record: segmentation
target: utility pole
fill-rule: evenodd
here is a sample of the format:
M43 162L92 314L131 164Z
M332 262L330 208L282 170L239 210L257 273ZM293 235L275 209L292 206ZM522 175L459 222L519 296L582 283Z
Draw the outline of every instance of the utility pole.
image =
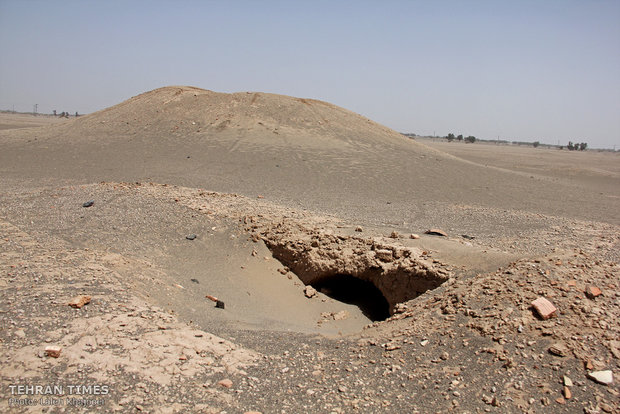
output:
M36 116L38 108L38 104L34 104L33 110L33 114L35 114Z

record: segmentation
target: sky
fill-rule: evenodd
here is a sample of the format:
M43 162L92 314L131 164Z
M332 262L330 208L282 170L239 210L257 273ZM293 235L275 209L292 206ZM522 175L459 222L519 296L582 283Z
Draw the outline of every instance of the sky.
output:
M586 142L593 148L620 148L620 0L463 1L340 1L336 0L242 1L139 0L69 1L0 0L0 109L32 112L35 104L39 113L62 111L88 113L109 107L143 92L169 85L189 85L220 92L258 91L324 100L361 114L398 131L427 135L464 134L480 138L551 143Z

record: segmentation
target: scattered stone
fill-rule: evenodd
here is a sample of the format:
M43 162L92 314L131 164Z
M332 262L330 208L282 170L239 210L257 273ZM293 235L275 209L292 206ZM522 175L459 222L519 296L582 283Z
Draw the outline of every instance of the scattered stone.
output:
M309 285L304 288L304 293L307 298L311 298L317 295L317 293L316 289Z
M445 350L440 356L441 359L444 360L445 360L449 359L449 355L447 351L446 353Z
M196 234L189 234L191 235L187 235L186 238L188 240L194 240L198 237L197 236Z
M442 230L440 229L433 228L426 231L425 230L425 234L437 236L448 237L448 234Z
M406 312L408 310L408 306L404 303L399 303L395 305L394 312L396 314L398 314Z
M420 343L420 345L424 347L425 346L430 342L427 340L422 340Z
M394 231L393 230L390 236L390 238L396 239L400 238L400 236L398 232Z
M193 278L189 280L194 283L199 284L199 281L197 279Z
M91 296L87 295L82 295L72 298L67 304L71 307L80 309L91 301Z
M412 233L411 235L410 233L410 239L420 239L420 236L417 234Z
M563 376L563 382L565 386L569 387L573 386L573 382L572 381L569 377L565 376Z
M50 357L57 358L60 356L62 349L60 346L52 345L51 346L47 346L45 347L45 351L46 355Z
M563 397L568 400L572 398L572 394L569 387L568 386L564 386L563 391Z
M88 200L90 201L84 202L82 206L85 208L87 208L93 206L95 202L94 200Z
M554 343L549 347L548 351L552 354L557 356L564 357L568 355L570 351L569 350L563 343Z
M363 230L364 229L360 226L357 226L355 229L356 232L362 232Z
M225 303L223 301L219 300L217 300L216 303L215 307L217 308L224 309L225 309Z
M226 388L231 388L233 384L233 382L229 379L225 379L218 381L218 385L223 387Z
M557 310L553 304L550 301L543 297L539 297L534 302L533 300L532 305L541 319L545 320L550 318L554 316Z
M333 315L333 319L336 320L342 320L347 319L349 315L347 311L343 310L338 312Z
M599 287L588 285L590 286L587 286L585 293L588 298L590 299L594 299L602 294L602 292Z
M144 407L143 406L138 404L138 405L135 406L136 410L141 411L145 410L144 409Z
M471 240L475 239L475 236L471 236L466 234L462 234L461 237L465 238L463 239Z
M282 274L282 275L286 275L287 274L289 270L286 268L281 268L277 270L279 271L278 272Z
M614 412L614 408L610 405L602 401L600 403L599 401L599 406L604 412L608 413L612 413Z
M587 377L592 380L593 380L598 383L605 385L609 385L613 383L613 374L611 370L607 370L603 371L596 371L587 373Z
M559 404L563 405L566 404L566 400L562 397L558 397L555 401Z

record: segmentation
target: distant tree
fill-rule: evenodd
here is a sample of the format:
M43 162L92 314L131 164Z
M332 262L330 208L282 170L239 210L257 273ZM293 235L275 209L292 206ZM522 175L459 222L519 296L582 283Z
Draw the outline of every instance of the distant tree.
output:
M461 134L456 137L458 141L462 141L463 139L463 135Z
M469 136L465 138L465 141L470 143L474 143L476 140L477 139L473 136Z
M53 115L56 116L57 116L57 111L55 110L53 110Z
M572 141L569 141L568 146L567 144L567 148L570 152L571 151L575 149L574 143L573 145Z
M538 141L536 141L532 143L533 147L535 148L539 146L540 144L540 142Z
M450 142L454 140L455 139L455 135L453 133L449 133L446 138Z
M584 151L587 147L587 143L580 143L579 146L579 150Z

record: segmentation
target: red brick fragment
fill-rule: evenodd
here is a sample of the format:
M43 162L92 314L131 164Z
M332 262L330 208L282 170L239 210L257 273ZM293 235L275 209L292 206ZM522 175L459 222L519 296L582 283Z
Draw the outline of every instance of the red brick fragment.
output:
M536 311L539 316L543 319L548 319L554 316L557 309L550 301L543 297L539 297L539 298L532 302L532 305Z
M586 296L591 299L593 299L601 295L602 293L602 291L598 287L589 285L591 286L587 286L586 291Z

